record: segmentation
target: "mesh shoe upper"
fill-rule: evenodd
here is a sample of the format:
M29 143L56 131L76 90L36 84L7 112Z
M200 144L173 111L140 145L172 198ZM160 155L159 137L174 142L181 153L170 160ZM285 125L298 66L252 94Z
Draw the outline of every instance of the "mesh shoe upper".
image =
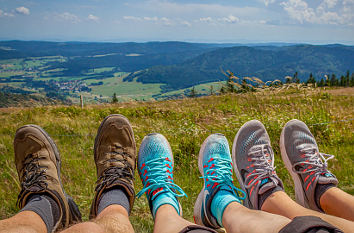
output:
M246 204L249 208L256 209L260 208L258 201L259 199L259 195L277 186L283 188L283 184L276 174L274 164L274 154L270 144L270 140L265 128L262 123L256 120L252 120L244 124L238 132L234 140L232 156L235 172L241 186L248 194Z
M194 216L196 223L199 224L214 228L218 228L221 226L211 212L211 203L214 197L221 191L225 191L234 197L233 201L235 200L239 202L244 199L245 195L242 190L237 189L233 184L232 171L232 164L229 147L227 140L222 134L212 134L204 141L199 154L199 169L204 181L204 187L199 195L195 205Z
M110 115L104 119L100 126L95 140L94 153L98 179L96 183L95 196L91 207L90 218L94 218L97 214L97 210L101 194L106 190L113 187L118 186L125 190L129 197L130 205L130 209L132 209L135 197L134 186L133 179L134 181L134 175L136 156L136 146L133 131L128 119L121 115Z
M295 183L295 189L297 201L306 206L316 210L320 210L315 201L315 191L317 184L332 184L337 185L338 181L334 175L327 169L327 160L333 158L333 156L322 153L320 153L314 137L311 133L306 124L298 120L292 120L287 123L283 130L281 138L281 147L283 159L292 177L299 180L299 184ZM299 200L300 198L304 200Z
M179 186L174 183L173 172L174 162L172 152L169 143L163 135L154 133L146 136L143 141L139 149L138 164L138 169L140 177L144 187L137 195L139 197L145 193L146 193L153 216L157 210L157 206L153 206L153 203L160 194L167 194L171 197L177 199L177 197L187 196ZM180 215L181 215L180 207L176 207Z
M14 142L15 162L21 186L21 190L17 200L19 208L23 208L31 195L45 193L49 195L57 202L60 209L60 219L54 229L54 230L59 227L64 228L75 221L81 221L81 215L76 205L70 196L67 195L63 189L60 177L60 158L59 153L55 144L46 132L38 126L34 125L27 125L18 129L15 136Z

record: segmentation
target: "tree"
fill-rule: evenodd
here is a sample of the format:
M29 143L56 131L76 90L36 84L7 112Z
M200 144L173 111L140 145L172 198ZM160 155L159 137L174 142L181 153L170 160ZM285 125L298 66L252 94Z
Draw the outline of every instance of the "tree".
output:
M214 94L213 85L211 85L210 88L210 95L213 95Z
M322 77L319 83L318 81L318 87L323 87L325 84L324 80Z
M197 96L197 93L194 86L193 87L190 92L189 97L194 98Z
M306 84L315 84L316 82L315 78L314 78L312 73L310 73L310 75L307 81L306 80Z
M332 74L330 81L330 86L338 86L338 81L335 74Z
M230 92L235 92L234 81L232 80L233 74L232 76L230 75L227 82L227 91Z
M293 81L292 79L293 83L300 83L300 79L298 77L298 72L295 72L294 76L293 77Z
M112 99L112 103L117 103L118 101L116 94L117 93L114 93Z
M346 74L345 81L345 86L349 87L350 85L350 74L349 69Z
M224 86L222 86L220 90L220 94L221 92L222 94L226 93Z

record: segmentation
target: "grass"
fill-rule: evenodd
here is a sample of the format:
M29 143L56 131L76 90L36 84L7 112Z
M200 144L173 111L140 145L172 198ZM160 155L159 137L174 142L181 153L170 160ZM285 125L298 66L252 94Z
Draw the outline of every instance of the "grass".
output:
M246 122L253 119L259 119L266 127L270 136L275 154L275 164L277 168L277 173L284 182L286 192L294 198L293 184L291 178L280 159L279 140L281 130L287 121L296 118L305 122L313 133L322 151L337 156L329 164L329 169L336 175L340 182L339 187L350 194L354 194L354 155L353 150L354 132L354 100L353 91L342 91L340 95L321 89L315 91L297 90L274 92L264 92L241 94L231 94L190 99L175 100L156 102L133 102L111 105L87 106L82 109L75 106L59 106L45 107L0 109L0 121L3 125L0 129L0 199L2 204L0 208L0 219L10 217L19 210L15 205L20 188L15 167L12 142L14 134L17 128L25 124L37 124L43 127L53 138L57 144L61 153L62 161L62 181L67 192L72 195L79 206L85 220L87 220L90 206L93 198L96 178L96 172L93 157L93 142L100 122L109 114L117 113L125 115L132 123L138 147L144 136L152 132L159 132L166 136L170 143L174 154L175 162L175 181L189 196L180 199L183 209L184 217L192 222L193 206L198 194L202 187L202 183L197 167L197 158L200 146L207 136L212 133L222 133L229 139L230 147L237 130ZM153 224L146 198L136 199L132 212L131 219L136 232L152 232ZM136 171L135 191L141 190L142 185ZM240 186L235 180L235 186Z
M161 84L144 84L136 81L130 82L123 82L123 78L127 75L127 73L121 72L117 72L114 77L100 80L85 80L89 84L93 82L102 81L104 85L94 86L89 86L92 90L91 94L96 95L100 95L104 96L109 97L110 101L114 93L116 93L119 100L122 101L127 101L135 99L140 100L147 100L151 99L153 95L160 93L161 89Z

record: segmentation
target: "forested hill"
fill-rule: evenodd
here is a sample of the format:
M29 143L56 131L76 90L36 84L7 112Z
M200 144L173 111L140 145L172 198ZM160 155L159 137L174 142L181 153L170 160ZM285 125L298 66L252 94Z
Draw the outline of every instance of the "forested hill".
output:
M222 70L230 70L238 76L256 76L264 81L278 79L285 81L284 77L298 72L301 81L307 80L311 72L317 78L322 78L326 74L332 74L341 75L354 69L354 46L334 45L324 45L318 46L306 45L258 44L249 45L188 43L182 42L112 43L67 42L20 41L2 41L0 45L0 83L12 85L20 88L33 86L31 82L47 81L54 80L63 82L77 80L86 81L88 86L94 81L106 85L103 80L115 77L120 73L130 74L122 80L126 82L135 81L146 83L158 83L161 87L162 92L186 88L202 83L225 80Z
M222 80L226 78L220 70L229 70L233 72L238 76L256 76L264 81L278 79L282 79L287 75L292 75L297 71L301 80L307 79L311 72L315 77L322 78L326 74L341 74L348 70L354 70L354 46L332 45L319 46L309 45L296 45L294 46L276 47L272 46L254 47L239 46L228 48L223 48L207 52L180 64L176 64L167 66L156 66L139 73L128 76L125 80L129 81L137 78L138 81L145 83L163 83L167 84L166 89L175 89L188 87L199 83Z

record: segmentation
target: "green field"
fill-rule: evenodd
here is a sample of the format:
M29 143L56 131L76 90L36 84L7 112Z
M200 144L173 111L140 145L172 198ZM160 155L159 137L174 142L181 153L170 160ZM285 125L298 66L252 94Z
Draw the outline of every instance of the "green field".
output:
M104 85L94 86L90 86L92 89L92 94L96 95L100 95L109 97L108 100L110 100L113 95L113 93L117 93L117 97L120 101L137 100L147 100L151 99L153 95L159 94L161 90L160 88L161 84L145 84L134 81L132 82L123 82L123 78L129 73L119 72L115 73L114 77L101 80L88 80L84 81L88 84L90 84L93 82L102 81Z
M197 168L197 157L201 144L210 133L223 133L229 141L230 147L237 130L246 122L253 119L257 119L263 122L269 133L275 153L275 163L278 174L284 183L286 192L293 198L294 193L292 180L281 160L279 150L279 139L281 130L286 122L294 118L300 119L306 123L316 138L321 151L336 155L335 159L329 161L329 169L336 175L340 182L339 187L349 193L354 195L354 155L353 150L354 132L354 103L353 88L348 88L325 91L319 88L311 91L297 90L274 92L266 91L262 92L242 94L231 94L188 99L153 102L133 102L110 105L88 106L82 109L75 106L63 106L0 109L0 121L3 125L0 129L0 219L7 218L17 212L16 201L20 188L14 163L14 158L12 142L16 129L25 124L37 124L43 127L53 138L57 144L61 153L62 161L62 181L67 192L74 197L79 206L85 220L88 220L89 209L93 198L96 178L96 173L93 156L93 143L100 122L109 114L117 113L125 115L132 123L138 147L144 136L152 132L159 132L166 136L170 143L174 154L175 162L175 182L188 194L188 198L184 197L180 199L183 209L184 217L192 222L194 203L203 183ZM136 199L132 212L131 219L136 232L152 232L153 223L146 198ZM137 192L143 187L136 171L135 191ZM234 185L239 186L236 181Z

